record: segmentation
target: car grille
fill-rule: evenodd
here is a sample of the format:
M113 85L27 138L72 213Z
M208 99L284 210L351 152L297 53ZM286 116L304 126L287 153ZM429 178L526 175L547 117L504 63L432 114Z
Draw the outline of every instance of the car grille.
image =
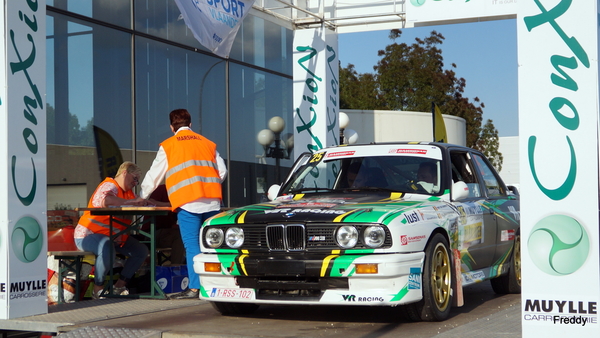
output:
M320 224L308 223L304 224L292 223L285 224L262 224L258 225L252 224L228 225L210 226L213 227L221 227L225 233L227 228L235 226L243 229L245 238L244 244L238 249L258 251L279 251L283 252L302 251L313 251L341 249L337 244L335 238L335 233L340 224ZM386 233L386 239L382 248L391 247L392 243L392 239L388 229L384 226ZM358 228L361 238L363 229L372 224L352 224ZM354 249L369 249L362 242L362 237ZM219 248L228 249L225 243ZM206 231L208 227L204 227L202 231Z
M268 248L273 251L300 251L305 249L305 229L303 224L294 224L286 225L280 224L278 225L270 225L266 227L266 235Z

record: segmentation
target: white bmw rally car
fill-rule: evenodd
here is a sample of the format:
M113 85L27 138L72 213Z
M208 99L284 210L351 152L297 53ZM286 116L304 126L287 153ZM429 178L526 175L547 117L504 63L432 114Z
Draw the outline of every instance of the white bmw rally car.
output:
M284 304L402 306L410 320L446 320L452 306L462 306L462 287L489 279L496 293L520 293L519 197L511 193L482 153L469 148L448 144L420 142L346 146L334 147L300 155L283 185L273 187L272 201L225 211L211 218L201 228L201 253L194 258L194 271L200 275L200 297L208 301L222 314L249 314L261 304Z

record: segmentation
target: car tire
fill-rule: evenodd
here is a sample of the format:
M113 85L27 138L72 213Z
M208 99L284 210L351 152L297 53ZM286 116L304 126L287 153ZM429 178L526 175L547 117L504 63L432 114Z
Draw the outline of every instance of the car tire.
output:
M490 280L491 285L495 293L500 294L516 294L521 293L521 247L520 232L517 232L514 242L513 251L511 257L510 267L508 273L496 278Z
M452 304L452 278L453 271L451 253L446 237L440 233L436 233L431 239L426 249L422 285L423 299L416 303L405 305L404 310L405 315L412 321L442 321L448 318Z
M223 315L245 315L250 314L254 312L258 309L259 305L256 304L246 303L218 302L210 302L214 309L221 313Z

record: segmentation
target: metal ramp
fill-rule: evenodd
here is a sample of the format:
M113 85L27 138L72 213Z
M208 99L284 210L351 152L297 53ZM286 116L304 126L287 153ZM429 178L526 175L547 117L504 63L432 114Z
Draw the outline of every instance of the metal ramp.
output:
M66 333L60 334L60 338L121 338L125 337L146 338L161 338L162 334L160 331L156 330L131 329L125 328L111 328L92 326L74 330Z
M88 300L71 303L53 305L48 307L48 313L15 319L0 320L0 330L10 330L31 331L49 333L61 333L62 338L65 332L73 331L74 334L82 328L76 326L89 323L91 328L93 322L111 319L150 313L200 305L205 301L195 299L185 300L173 300L108 298L100 300ZM99 328L97 326L95 331L112 334L114 329ZM75 335L71 337L93 337L90 332L81 331L81 336ZM160 337L160 335L127 335L124 337ZM148 331L143 334L154 334L148 330L124 329L132 333L139 331ZM96 337L121 337L108 335Z

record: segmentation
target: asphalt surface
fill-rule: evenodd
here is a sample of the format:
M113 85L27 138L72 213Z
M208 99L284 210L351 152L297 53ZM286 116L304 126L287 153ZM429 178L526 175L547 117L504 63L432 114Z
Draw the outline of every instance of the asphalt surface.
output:
M262 306L250 316L222 316L207 302L199 300L106 299L102 300L88 300L75 303L52 306L48 314L7 321L0 320L0 329L15 329L24 330L35 327L37 331L60 332L59 338L110 337L219 338L269 337L273 338L294 337L344 337L373 338L402 336L414 338L483 337L521 337L520 295L495 295L487 282L465 288L465 306L452 309L450 318L442 322L411 322L404 318L398 308L333 306Z

